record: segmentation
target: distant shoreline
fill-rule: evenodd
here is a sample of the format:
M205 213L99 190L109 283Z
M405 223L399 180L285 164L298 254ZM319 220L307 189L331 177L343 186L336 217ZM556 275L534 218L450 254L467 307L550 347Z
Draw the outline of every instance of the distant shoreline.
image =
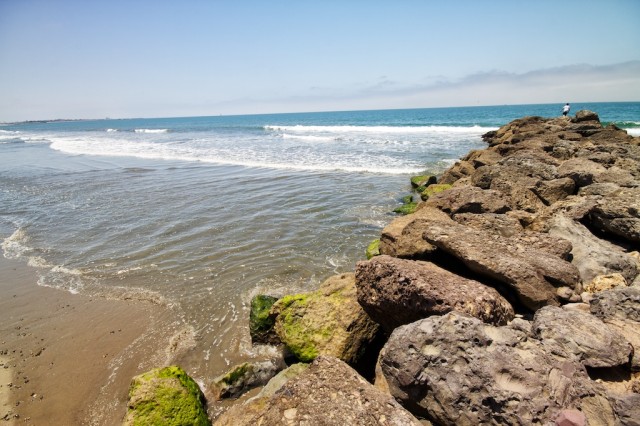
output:
M291 114L303 114L365 112L415 110L430 110L453 109L480 108L503 107L521 107L525 106L564 105L564 101L550 102L526 104L504 104L482 105L468 105L412 108L387 108L352 110L328 110L310 111L250 112L241 114L237 113L219 113L203 115L199 114L191 115L157 116L142 116L120 117L114 118L108 117L102 118L66 119L46 119L24 120L0 122L0 125L12 125L36 123L44 124L58 122L96 121L107 120L135 120L158 119L187 118L225 117L248 116L286 115ZM640 99L635 101L573 101L572 106L575 110L584 108L579 105L584 105L588 106L602 104L633 104L640 103Z

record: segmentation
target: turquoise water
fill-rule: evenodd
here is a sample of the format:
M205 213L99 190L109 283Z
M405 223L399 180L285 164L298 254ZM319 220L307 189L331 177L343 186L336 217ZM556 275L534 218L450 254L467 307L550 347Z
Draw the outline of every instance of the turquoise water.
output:
M525 115L559 116L562 105L539 105L233 116L22 123L0 126L0 236L4 256L22 259L38 270L39 284L81 294L153 300L166 306L180 325L176 332L187 334L192 346L188 360L191 372L202 377L220 373L222 366L256 355L249 343L246 323L248 301L256 292L281 293L315 289L321 281L336 273L353 271L356 262L364 258L364 249L395 216L391 212L409 192L409 176L421 172L439 173L472 149L484 148L480 135ZM597 112L603 122L614 122L632 133L640 130L640 103L572 104L572 113L585 108Z

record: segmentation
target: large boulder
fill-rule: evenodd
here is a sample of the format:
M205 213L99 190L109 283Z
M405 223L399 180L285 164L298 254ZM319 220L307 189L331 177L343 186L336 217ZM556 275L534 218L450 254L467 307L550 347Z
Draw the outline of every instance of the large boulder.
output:
M359 262L356 267L356 281L358 301L372 319L383 326L387 331L391 331L397 327L433 315L441 315L454 310L467 313L489 323L504 324L514 318L513 308L497 291L478 282L461 277L437 266L430 262L405 260L383 255L366 262Z
M633 188L623 188L603 198L589 214L589 219L592 225L613 236L635 244L640 243L640 186Z
M569 178L573 180L576 188L578 188L590 185L595 182L598 176L602 174L606 171L606 168L600 164L583 157L578 157L566 160L557 169L559 178Z
M587 312L576 310L566 310L558 307L548 306L542 308L536 312L532 325L532 332L551 352L560 353L566 353L577 357L585 366L594 368L622 366L628 364L633 350L629 342L620 334L596 317Z
M368 426L373 424L395 426L422 425L417 419L397 403L390 395L379 390L365 380L344 362L332 357L320 356L310 366L307 370L290 379L270 396L260 396L244 404L235 406L216 420L215 425L224 426L289 425L323 425L330 426L357 425Z
M629 343L633 346L634 350L633 356L631 360L631 368L635 371L640 371L640 287L635 286L633 287L620 287L595 294L590 303L590 309L591 313L601 319L612 329L624 336Z
M547 221L548 233L571 242L572 246L572 258L571 263L576 266L585 285L589 285L593 279L601 275L620 273L630 284L638 274L636 261L618 246L597 237L590 232L588 228L579 222L567 217L560 212Z
M284 296L272 306L271 315L275 316L275 329L280 339L291 352L301 361L310 362L321 354L334 356L352 364L358 359L366 347L374 338L379 328L369 317L358 303L356 296L355 277L353 273L346 273L328 278L315 292Z
M514 291L520 302L528 308L534 311L543 306L559 304L556 287L566 287L572 289L579 283L579 273L576 267L564 260L546 251L534 248L517 240L488 234L456 223L430 223L425 225L423 237L431 244L459 259L471 270L485 277L489 280L494 280L507 286Z
M512 209L509 200L498 191L490 190L486 190L473 186L462 186L455 187L433 195L425 202L426 206L437 208L451 215L459 213L504 213Z
M451 221L448 215L440 210L423 206L413 214L396 218L383 229L381 234L379 248L380 254L384 254L401 258L420 259L429 258L437 248L426 242L422 237L423 230L420 225L425 221Z
M590 380L584 368L576 358L563 358L547 352L544 346L527 332L527 322L515 320L511 326L499 327L486 324L475 318L455 312L440 316L435 316L396 328L381 353L381 367L392 394L398 401L417 416L423 416L439 425L514 425L551 424L564 408L570 407L583 411L590 424L614 424L614 413L602 387Z
M203 426L211 424L206 411L206 403L203 395L196 382L179 367L175 366L155 369L133 378L129 392L128 410L123 425L166 425L170 426L193 425Z

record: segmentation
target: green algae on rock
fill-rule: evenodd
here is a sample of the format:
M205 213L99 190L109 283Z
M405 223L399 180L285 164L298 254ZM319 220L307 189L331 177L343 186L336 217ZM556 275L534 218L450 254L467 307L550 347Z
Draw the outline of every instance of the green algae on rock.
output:
M359 357L368 343L372 341L380 327L371 320L358 303L356 296L355 277L353 272L330 277L321 285L320 289L314 292L285 296L273 305L271 314L276 316L275 329L282 342L300 361L309 362L321 354L335 356L347 362L355 362Z
M416 208L417 210L418 203L412 202L408 203L406 203L401 206L394 209L393 212L398 214L407 215L415 212Z
M158 368L134 377L130 386L128 410L123 425L127 426L150 425L160 424L165 425L192 425L205 426L211 424L206 412L206 404L203 394L195 381L181 368L176 365L163 368Z
M272 306L278 299L272 296L264 295L259 294L253 297L250 304L250 319L249 326L252 342L257 343L264 343L277 344L279 341L273 329L274 322L274 318L269 315L270 310Z
M442 192L451 188L453 186L450 184L432 184L428 186L420 193L422 201L425 201L431 196L438 193Z
M368 246L365 253L368 260L378 255L380 255L380 239L374 239Z
M422 186L427 186L431 184L436 184L437 180L436 176L432 175L417 175L419 176L414 176L410 178L412 187L416 188Z

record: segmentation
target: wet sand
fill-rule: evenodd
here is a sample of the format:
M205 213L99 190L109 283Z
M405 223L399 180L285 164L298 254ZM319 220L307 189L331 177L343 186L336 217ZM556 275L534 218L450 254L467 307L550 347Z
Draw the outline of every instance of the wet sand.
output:
M168 312L164 307L148 303L90 297L38 286L36 271L21 261L6 259L0 255L0 424L15 425L88 425L118 425L126 412L127 393L131 377L150 368L165 363L169 358L162 348L167 335L156 330L166 330L170 320Z

